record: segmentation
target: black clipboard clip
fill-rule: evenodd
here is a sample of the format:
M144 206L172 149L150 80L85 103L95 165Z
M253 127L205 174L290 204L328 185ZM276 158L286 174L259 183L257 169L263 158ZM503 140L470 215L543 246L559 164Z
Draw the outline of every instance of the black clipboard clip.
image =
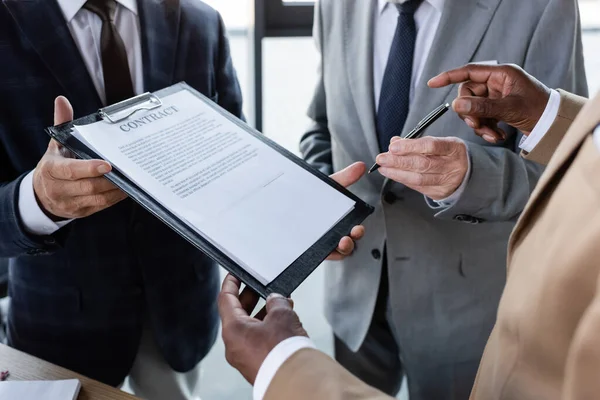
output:
M161 107L162 103L161 99L152 93L147 92L142 94L109 106L102 108L98 111L99 116L104 120L114 124L127 119L137 112L140 111L146 111L156 109Z

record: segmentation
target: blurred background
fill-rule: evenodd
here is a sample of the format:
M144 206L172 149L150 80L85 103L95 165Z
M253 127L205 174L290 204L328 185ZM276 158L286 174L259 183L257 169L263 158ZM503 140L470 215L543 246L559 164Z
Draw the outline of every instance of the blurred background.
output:
M305 113L311 97L317 69L317 55L311 38L312 2L293 0L269 0L257 1L255 6L253 0L204 0L220 11L228 28L233 58L245 98L245 113L249 122L268 136L297 154L299 139L308 123ZM204 399L245 400L252 399L251 388L236 371L229 367L225 361L223 345L220 339L203 364L202 395ZM331 354L332 350L332 335L322 314L323 294L323 269L318 269L294 294L296 308L307 330L319 348ZM591 96L600 90L600 0L579 0L583 30L583 41ZM6 277L6 261L0 259L0 298L4 297ZM399 398L407 398L403 391Z

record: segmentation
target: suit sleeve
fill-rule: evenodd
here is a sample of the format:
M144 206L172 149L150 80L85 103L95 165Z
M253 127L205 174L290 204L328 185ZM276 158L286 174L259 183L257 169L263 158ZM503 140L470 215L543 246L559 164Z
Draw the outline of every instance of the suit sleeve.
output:
M285 362L275 375L265 395L264 400L303 400L307 399L316 400L343 400L350 399L359 400L363 399L374 400L390 400L394 399L367 385L351 374L340 365L328 356L317 350L311 349L305 349L297 352Z
M531 152L522 151L522 156L527 159L545 165L546 166L576 117L586 103L587 99L564 91L559 89L561 101L557 116L549 130Z
M333 174L331 138L328 126L328 122L326 100L326 94L324 84L324 79L323 60L324 56L321 2L316 2L315 7L314 30L313 34L317 49L320 56L320 63L318 71L318 80L314 95L308 111L308 115L311 120L311 125L301 139L300 146L300 150L303 157L308 163L322 172L328 175Z
M236 72L232 61L229 41L226 33L226 29L223 21L220 15L218 15L219 35L218 58L217 56L218 64L215 68L218 99L218 104L225 109L240 119L244 119L242 108L242 96Z
M68 226L50 235L37 236L28 233L20 216L19 205L19 194L21 183L30 171L20 174L14 168L4 143L0 140L0 258L11 258L26 255L42 255L49 254L61 248L65 241L70 230ZM0 112L0 138L7 137L15 130L5 122L12 120Z
M596 295L592 302L584 314L577 328L568 353L563 390L562 400L584 400L597 398L600 391L600 381L597 376L600 369L600 279L597 283Z
M485 221L505 221L516 220L524 208L543 171L543 166L533 161L544 161L544 158L525 159L520 156L518 146L523 135L518 133L511 148L492 147L468 143L472 169L465 191L456 203L437 214L438 218L451 219L458 215L470 215ZM579 13L576 0L550 0L544 10L531 39L523 65L524 69L550 87L559 87L582 96L587 96L587 84L584 68Z
M19 190L22 180L27 174L22 175L16 179L10 180L10 177L4 173L10 170L8 163L8 158L3 156L0 167L0 209L0 258L10 258L25 255L43 255L52 253L60 248L66 239L69 228L66 227L51 235L45 236L35 236L28 233L21 219L18 207L19 199ZM0 153L4 151L0 143Z

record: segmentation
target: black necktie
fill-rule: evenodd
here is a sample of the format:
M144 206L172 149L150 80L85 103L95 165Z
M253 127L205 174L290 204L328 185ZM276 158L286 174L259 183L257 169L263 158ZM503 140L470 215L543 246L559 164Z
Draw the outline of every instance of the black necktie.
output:
M134 91L127 56L127 52L123 41L118 32L113 20L117 5L115 0L89 0L85 3L84 8L98 15L103 22L101 34L101 51L104 80L104 84L107 104L113 104L134 96Z
M417 35L414 14L423 0L408 0L403 3L394 5L398 8L399 14L396 30L383 79L377 115L377 130L379 143L381 151L387 151L392 137L401 135L409 110L410 93L415 45Z

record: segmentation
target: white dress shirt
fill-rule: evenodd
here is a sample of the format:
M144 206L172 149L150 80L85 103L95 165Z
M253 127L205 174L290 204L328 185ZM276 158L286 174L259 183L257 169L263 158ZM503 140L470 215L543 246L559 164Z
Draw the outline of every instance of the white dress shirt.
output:
M102 102L106 105L106 100L101 53L101 35L102 21L96 14L83 8L87 0L57 0L68 26ZM118 4L114 16L114 22L127 50L129 67L135 94L142 94L144 89L140 25L136 0L116 0ZM34 235L50 235L71 221L54 222L41 210L35 197L33 186L33 171L22 180L19 191L18 209L26 231Z
M445 0L425 0L419 7L414 15L417 32L413 62L410 96L411 103L414 97L415 88L420 81L428 57L441 19ZM395 34L399 12L395 6L386 0L378 0L378 7L375 14L373 53L374 92L376 109L378 107L382 84L391 48ZM402 3L407 0L396 0L397 3Z

